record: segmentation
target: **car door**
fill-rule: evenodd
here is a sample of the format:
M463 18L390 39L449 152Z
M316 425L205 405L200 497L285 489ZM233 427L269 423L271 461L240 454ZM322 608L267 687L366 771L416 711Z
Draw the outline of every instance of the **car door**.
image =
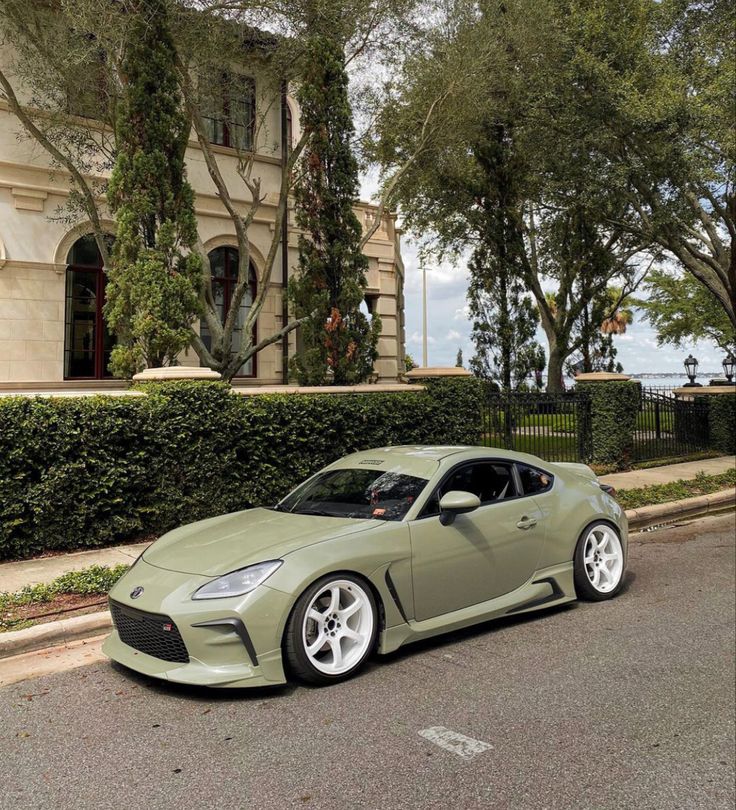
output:
M544 530L542 514L532 497L525 497L519 492L518 479L510 462L484 461L465 463L451 472L439 486L418 518L410 522L415 618L420 621L467 607L499 596L520 586L533 574L541 552ZM479 497L482 505L473 512L457 516L451 525L443 526L439 519L439 499L447 492L456 490L471 492Z

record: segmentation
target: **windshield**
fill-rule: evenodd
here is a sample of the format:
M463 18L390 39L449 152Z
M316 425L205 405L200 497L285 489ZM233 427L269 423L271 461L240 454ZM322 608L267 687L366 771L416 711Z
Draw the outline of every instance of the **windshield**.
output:
M297 514L310 514L334 517L391 520L401 520L427 484L427 480L394 472L385 472L369 469L340 469L322 472L300 486L278 504L276 509Z

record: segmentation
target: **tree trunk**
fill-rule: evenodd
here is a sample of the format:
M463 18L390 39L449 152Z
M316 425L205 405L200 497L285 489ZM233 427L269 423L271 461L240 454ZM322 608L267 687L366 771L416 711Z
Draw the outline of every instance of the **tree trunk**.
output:
M560 393L564 391L563 376L563 364L565 359L562 354L556 342L549 345L549 357L547 371L547 392L552 393Z

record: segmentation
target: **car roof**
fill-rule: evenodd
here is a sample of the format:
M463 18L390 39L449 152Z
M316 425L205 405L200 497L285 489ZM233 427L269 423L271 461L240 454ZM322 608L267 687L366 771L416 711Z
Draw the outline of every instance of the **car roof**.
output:
M480 457L487 457L540 463L539 459L523 453L496 448L476 446L446 445L402 445L376 448L351 454L329 465L329 469L352 468L359 466L374 467L386 472L393 471L424 478L431 478L445 459L453 457L452 461L462 461Z

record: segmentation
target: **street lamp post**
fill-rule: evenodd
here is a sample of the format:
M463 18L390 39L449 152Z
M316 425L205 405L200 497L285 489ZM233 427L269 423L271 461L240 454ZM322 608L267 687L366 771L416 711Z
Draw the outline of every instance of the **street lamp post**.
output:
M684 360L684 364L689 381L684 387L702 387L700 383L695 382L697 370L699 364L697 359L691 354Z
M423 282L422 295L423 330L422 345L422 364L425 369L428 365L428 352L427 321L427 288L426 267L422 265Z
M733 380L734 372L736 368L736 359L733 354L729 352L722 362L722 365L726 379L730 384Z

